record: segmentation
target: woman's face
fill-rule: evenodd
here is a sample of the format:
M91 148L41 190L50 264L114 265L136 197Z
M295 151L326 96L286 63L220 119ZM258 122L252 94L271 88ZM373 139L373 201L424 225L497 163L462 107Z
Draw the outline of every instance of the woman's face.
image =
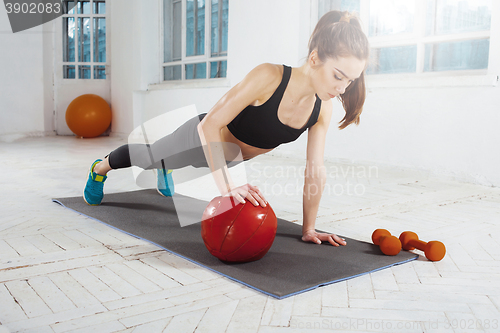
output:
M326 62L319 62L317 71L315 73L314 84L316 92L319 98L324 101L331 99L341 94L343 94L348 86L359 77L365 68L366 62L365 60L360 60L355 57L347 57L327 58Z

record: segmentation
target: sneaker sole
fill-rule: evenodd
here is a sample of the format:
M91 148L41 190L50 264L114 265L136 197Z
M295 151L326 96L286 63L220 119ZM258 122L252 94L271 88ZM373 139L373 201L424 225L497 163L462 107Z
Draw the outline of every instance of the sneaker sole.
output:
M161 192L157 187L157 191L161 196L166 197L172 197L172 195L168 196L167 196L162 193Z

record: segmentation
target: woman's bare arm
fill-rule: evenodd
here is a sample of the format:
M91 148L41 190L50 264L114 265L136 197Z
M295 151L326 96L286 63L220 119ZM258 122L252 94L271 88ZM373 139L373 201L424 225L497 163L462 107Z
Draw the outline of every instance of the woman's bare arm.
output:
M231 122L244 108L264 98L274 91L279 84L281 77L279 66L271 64L262 64L253 69L244 79L225 94L215 105L200 123L198 126L198 130L208 164L212 172L217 187L222 195L232 194L238 201L244 203L245 197L255 204L259 204L265 207L265 201L262 195L258 189L248 184L244 187L235 187L227 168L222 142L221 129Z
M320 244L323 241L327 241L335 246L346 245L345 240L333 234L315 232L315 224L321 198L326 180L326 171L324 165L324 154L326 135L332 115L332 101L322 103L321 113L317 123L310 128L308 133L307 154L307 160L303 196L303 241L312 242Z

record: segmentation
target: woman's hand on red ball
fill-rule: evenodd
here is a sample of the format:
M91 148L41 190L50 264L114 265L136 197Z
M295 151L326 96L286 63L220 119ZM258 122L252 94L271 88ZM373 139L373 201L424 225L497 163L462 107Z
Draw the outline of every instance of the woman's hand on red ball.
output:
M331 245L335 246L346 245L346 240L334 234L316 232L315 230L311 230L304 233L303 232L302 240L305 242L312 242L317 244L321 244L324 241L328 241Z
M249 201L255 206L259 205L266 208L267 203L261 191L255 186L249 184L245 184L247 185L240 186L233 189L227 195L234 197L237 201L243 204L245 203L245 197Z

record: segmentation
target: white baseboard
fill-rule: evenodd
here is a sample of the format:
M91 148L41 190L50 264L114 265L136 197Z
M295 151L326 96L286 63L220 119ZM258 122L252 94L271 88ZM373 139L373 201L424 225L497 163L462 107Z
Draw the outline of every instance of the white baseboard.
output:
M28 138L33 138L50 136L54 136L57 134L53 131L34 131L32 132L11 133L5 134L0 134L0 142L10 143L21 139Z

